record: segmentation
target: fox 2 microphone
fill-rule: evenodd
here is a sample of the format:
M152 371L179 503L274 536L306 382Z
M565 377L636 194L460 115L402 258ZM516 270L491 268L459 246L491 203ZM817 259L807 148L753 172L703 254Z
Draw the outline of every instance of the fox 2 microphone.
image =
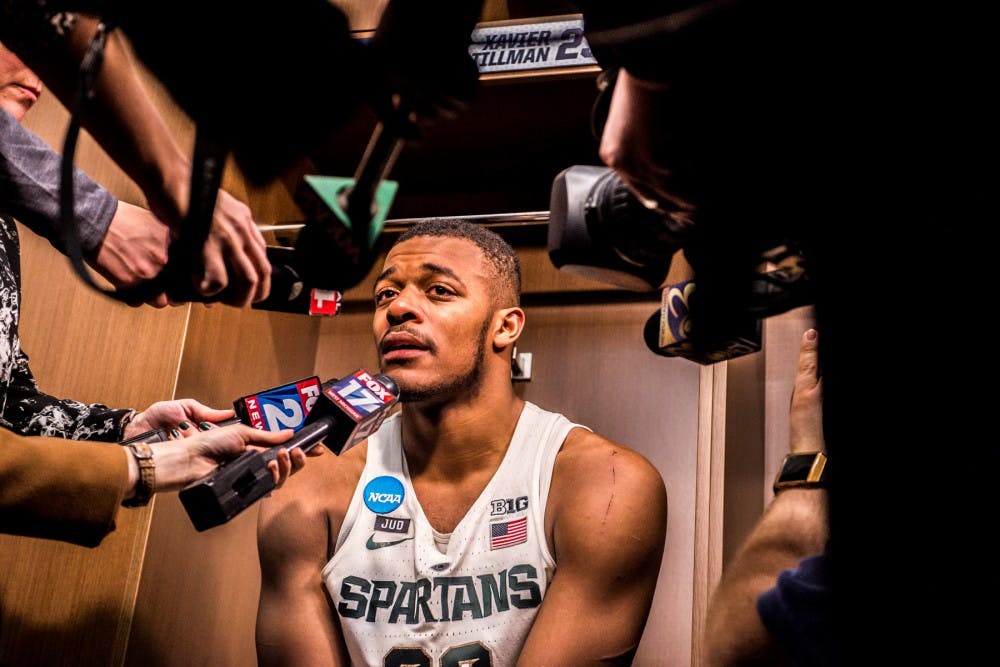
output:
M318 376L313 376L241 397L232 403L237 417L218 422L216 426L226 426L231 424L240 423L262 430L272 430L291 429L297 431L305 424L305 419L318 398L322 389ZM166 441L170 438L165 428L157 428L121 441L120 446L138 442L155 442Z
M393 405L398 401L399 390L394 381L384 374L372 375L362 368L344 378L323 383L322 389L301 427L291 439L264 452L252 451L219 466L213 473L181 490L178 495L196 530L202 531L229 521L276 487L271 473L267 468L268 463L276 458L279 448L309 450L321 442L338 455L366 438L377 430Z
M311 376L293 382L241 397L233 402L233 407L240 422L261 430L275 431L285 429L300 430L312 408L318 400L322 390L318 376Z

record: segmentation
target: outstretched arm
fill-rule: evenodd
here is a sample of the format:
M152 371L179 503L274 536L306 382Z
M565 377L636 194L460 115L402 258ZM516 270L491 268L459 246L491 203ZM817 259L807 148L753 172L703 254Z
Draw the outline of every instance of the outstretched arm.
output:
M113 30L108 37L103 64L96 81L94 99L81 121L107 152L140 186L152 211L177 233L187 211L190 187L191 165L189 158L184 154L138 73L123 35ZM202 294L213 295L229 285L234 291L223 302L241 307L266 297L270 288L270 265L266 256L266 244L247 206L220 189L213 215L211 232L202 254L203 266L195 274L196 286ZM80 15L66 39L54 41L44 54L28 53L24 58L68 108L72 105L77 80L78 64L89 46L98 24L95 18Z
M101 442L76 442L69 452L62 438L23 437L0 428L0 533L58 540L89 547L97 546L115 527L115 520L123 499L133 497L139 476L138 465L126 449L116 444ZM176 490L208 474L220 463L242 454L248 446L267 447L282 445L293 433L289 430L279 432L261 431L242 424L203 432L182 441L158 442L150 445L155 463L156 488L160 491ZM293 474L305 465L305 456L300 452L281 451L269 467L279 487Z
M578 666L631 664L650 610L665 543L668 499L660 473L644 457L579 428L571 433L557 459L546 514L557 565L555 573L519 659L518 665Z
M816 488L788 488L779 492L726 568L709 604L704 641L705 665L780 664L787 659L764 625L758 612L757 601L764 592L774 588L780 572L797 567L802 559L823 552L828 534L827 511L827 491ZM821 387L818 370L818 341L815 330L809 330L802 337L790 412L790 446L792 453L823 451Z

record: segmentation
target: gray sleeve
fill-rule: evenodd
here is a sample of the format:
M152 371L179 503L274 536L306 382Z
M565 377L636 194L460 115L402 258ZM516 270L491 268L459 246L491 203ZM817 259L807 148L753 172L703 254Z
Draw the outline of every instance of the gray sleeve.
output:
M60 173L62 156L37 136L25 128L9 113L0 108L0 211L13 217L50 242L56 248L65 253L62 234L61 211L59 196L61 179ZM106 233L118 206L118 200L109 192L78 169L74 168L74 206L77 233L85 256L98 248Z

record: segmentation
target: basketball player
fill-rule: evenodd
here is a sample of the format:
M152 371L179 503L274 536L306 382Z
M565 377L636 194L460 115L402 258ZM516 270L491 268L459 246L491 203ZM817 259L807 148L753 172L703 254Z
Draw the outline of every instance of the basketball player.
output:
M494 232L466 221L440 220L418 224L399 237L389 252L376 283L373 330L381 367L400 387L402 410L387 419L375 436L338 456L321 457L297 475L296 482L262 504L258 534L262 584L256 631L260 665L394 665L457 666L630 664L650 610L665 542L667 497L660 473L641 455L516 396L511 381L511 352L525 325L525 312L519 307L520 265L514 250Z

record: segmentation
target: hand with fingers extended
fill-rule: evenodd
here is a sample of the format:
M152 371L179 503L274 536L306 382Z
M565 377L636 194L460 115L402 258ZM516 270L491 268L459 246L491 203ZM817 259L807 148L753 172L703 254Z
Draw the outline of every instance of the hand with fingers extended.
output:
M816 452L825 452L823 426L822 397L822 383L819 365L818 346L818 334L815 329L811 329L803 334L797 365L796 377L792 395L789 416L789 444L791 453Z
M266 242L259 230L248 206L223 190L218 191L210 232L202 251L201 274L194 276L199 294L207 297L221 295L220 302L230 306L243 307L265 299L270 292L271 267L266 254Z
M189 437L198 433L197 426L203 423L210 424L233 418L236 414L233 409L217 409L211 408L194 399L187 398L175 400L155 402L143 411L136 413L126 424L123 430L122 440L127 440L150 431L161 430L176 438Z
M210 474L218 465L234 459L251 450L263 451L279 446L293 435L293 430L271 431L260 430L241 424L231 424L220 427L213 427L192 432L181 440L154 443L150 444L156 463L156 489L160 491L177 490ZM303 468L307 455L317 456L322 452L306 453L297 449L290 452L279 448L276 458L267 464L276 485L280 487L292 474Z

